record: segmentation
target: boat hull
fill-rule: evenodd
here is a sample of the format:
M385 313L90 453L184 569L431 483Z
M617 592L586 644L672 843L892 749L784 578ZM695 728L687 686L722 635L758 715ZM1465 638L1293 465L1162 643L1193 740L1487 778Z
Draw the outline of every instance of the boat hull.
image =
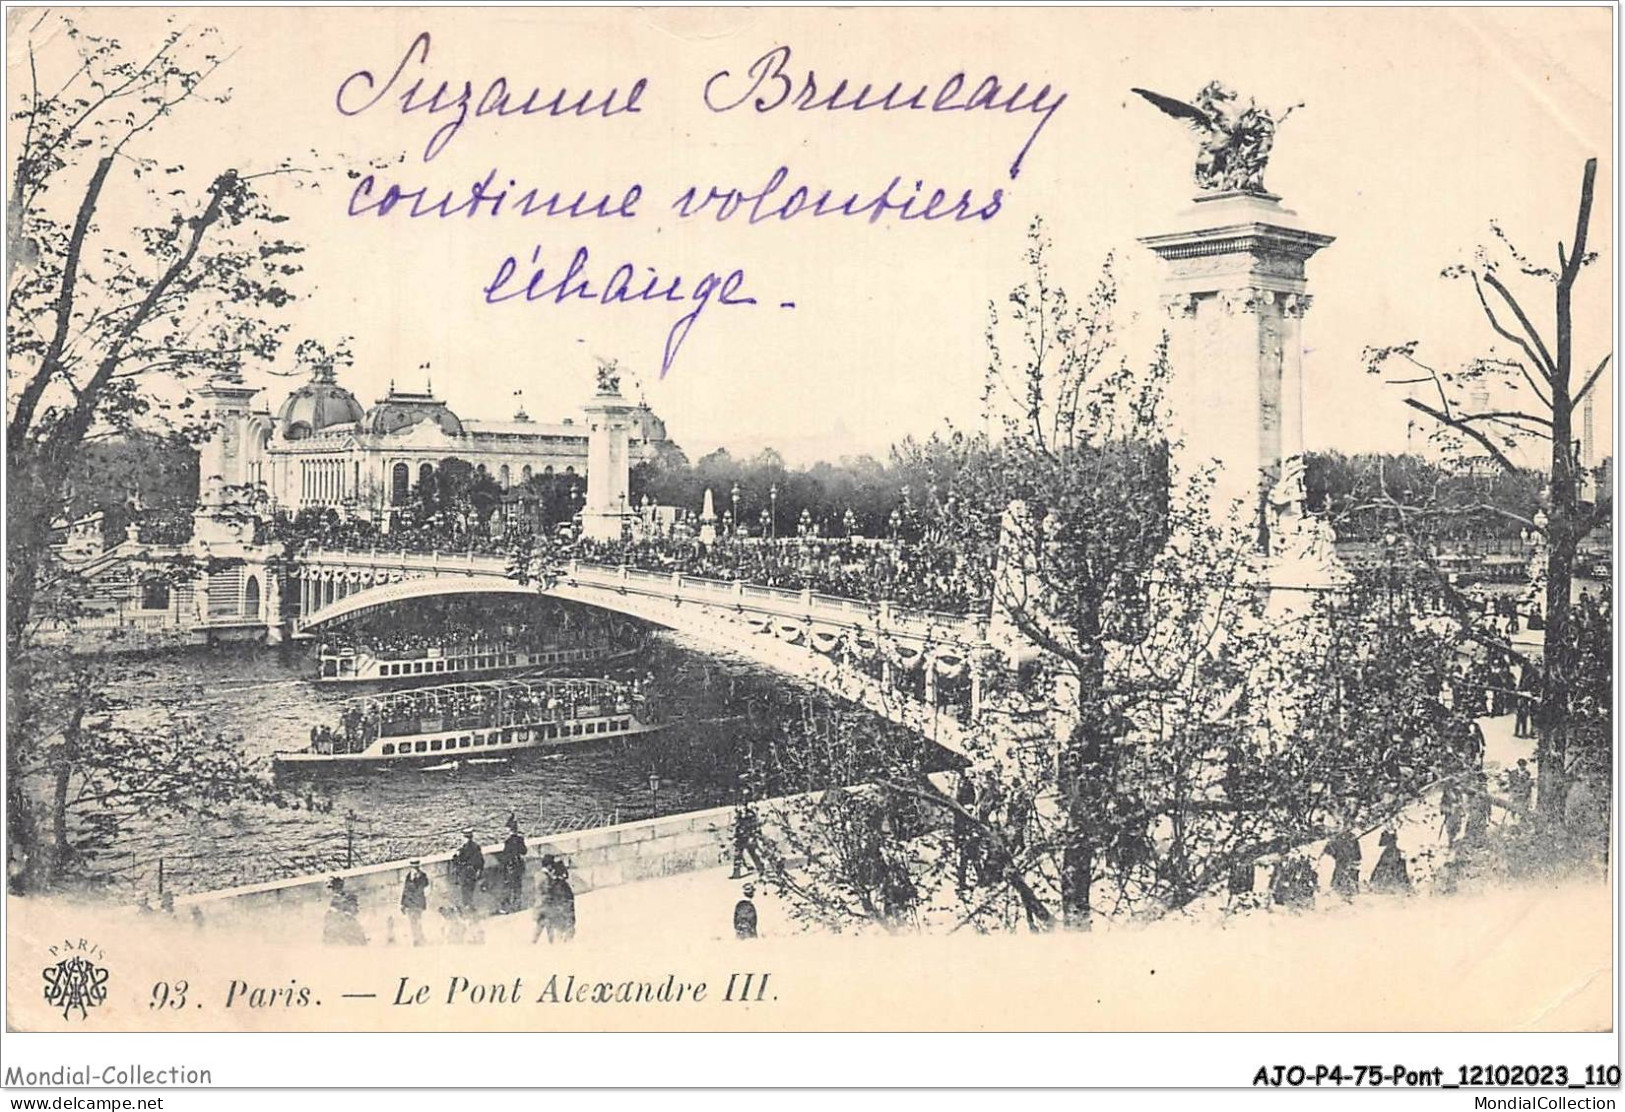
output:
M280 752L273 756L273 770L279 779L302 778L363 773L383 769L411 769L445 771L501 768L526 755L619 740L653 732L662 727L643 723L628 712L504 727L479 727L378 738L363 751L350 753Z

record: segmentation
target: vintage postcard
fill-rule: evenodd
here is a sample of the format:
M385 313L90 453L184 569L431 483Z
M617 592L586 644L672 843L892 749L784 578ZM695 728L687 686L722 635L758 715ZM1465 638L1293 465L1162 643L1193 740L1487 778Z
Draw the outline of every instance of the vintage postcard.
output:
M1610 1032L1613 1028L1613 10L1607 8L187 8L8 9L6 13L6 1018L11 1032L552 1031ZM1384 1063L1354 1085L1615 1085L1609 1057Z

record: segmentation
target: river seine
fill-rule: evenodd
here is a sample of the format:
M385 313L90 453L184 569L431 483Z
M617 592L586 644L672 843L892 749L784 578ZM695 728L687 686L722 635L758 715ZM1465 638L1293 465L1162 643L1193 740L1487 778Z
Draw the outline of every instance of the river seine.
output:
M155 903L161 859L165 889L180 894L455 849L468 828L485 844L501 841L510 811L527 837L726 804L746 767L780 732L779 720L802 715L807 692L737 657L702 654L674 634L660 633L640 658L604 673L620 678L645 677L664 730L593 747L524 755L509 767L478 767L448 771L382 770L345 777L285 784L281 804L234 804L222 816L129 820L114 850L96 863L129 899L145 892ZM209 731L237 739L248 765L268 771L272 752L307 746L312 724L334 722L333 704L360 691L315 684L306 650L257 646L195 651L112 663L112 691L129 703L128 720L158 726L177 708L199 718Z

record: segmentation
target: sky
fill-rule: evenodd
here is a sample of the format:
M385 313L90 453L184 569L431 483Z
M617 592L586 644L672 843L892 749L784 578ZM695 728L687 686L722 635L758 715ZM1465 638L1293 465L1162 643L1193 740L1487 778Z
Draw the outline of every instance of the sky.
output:
M1491 220L1543 261L1571 236L1583 160L1601 158L1592 241L1603 257L1582 282L1576 361L1589 367L1611 349L1612 214L1611 13L1608 9L847 10L185 9L184 22L214 26L233 53L211 83L233 90L229 104L190 104L143 139L146 155L187 166L177 180L200 185L228 165L251 171L294 158L312 189L272 183L285 234L308 244L298 303L285 314L293 339L352 337L357 362L341 378L365 403L424 378L465 418L505 418L517 402L541 420L570 416L591 391L595 357L617 358L690 454L777 446L793 463L885 449L902 436L977 421L987 307L1022 279L1028 222L1045 219L1057 278L1081 297L1109 252L1118 274L1126 356L1143 361L1158 330L1159 263L1136 239L1171 229L1192 200L1193 139L1129 91L1137 85L1186 99L1215 77L1276 110L1302 103L1280 129L1266 182L1309 228L1337 238L1308 264L1305 437L1309 449L1394 450L1405 446L1406 413L1397 394L1364 372L1362 349L1411 339L1444 364L1488 352L1491 339L1469 286L1439 276L1491 238ZM751 224L674 211L687 188L757 188L783 165L787 185L875 195L896 177L986 205L1002 190L996 216L958 222L804 218ZM1050 89L1051 113L753 111L752 64L787 45L786 76L935 91L955 73ZM463 192L486 175L568 195L643 193L631 218L349 216L355 170L376 166L377 183ZM600 287L621 261L694 285L740 271L729 306L713 291L660 377L670 333L694 303L487 302L486 289L514 257L506 292L524 290L534 251L554 281L583 246ZM469 117L427 162L423 154L451 113L401 112L400 96L417 76L483 93L501 76L518 102L534 87L626 103L635 81L646 80L633 111L587 118ZM161 34L163 13L104 9L80 13L81 24L140 45ZM64 38L38 36L41 73L72 64ZM103 218L151 216L125 179ZM15 99L25 38L13 36L7 76ZM369 108L362 70L384 88L399 64L403 75ZM1549 320L1550 291L1529 280L1532 311ZM277 404L289 384L248 366ZM1599 433L1608 436L1612 384L1598 398ZM407 51L427 31L427 59Z

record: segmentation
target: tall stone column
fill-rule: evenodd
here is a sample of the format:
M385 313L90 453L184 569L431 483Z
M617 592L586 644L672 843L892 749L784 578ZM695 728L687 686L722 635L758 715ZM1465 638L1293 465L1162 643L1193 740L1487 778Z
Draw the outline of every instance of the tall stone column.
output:
M199 450L199 487L197 508L194 512L194 538L216 544L240 542L245 539L241 515L228 506L227 488L241 488L247 481L246 464L249 415L257 389L247 385L239 374L219 374L194 392L214 425L212 434Z
M607 377L601 372L598 393L582 408L588 419L587 499L582 516L583 534L590 539L619 540L630 511L629 472L630 416L637 408L620 394L618 377Z
M1178 229L1139 240L1167 263L1164 306L1169 314L1173 379L1169 400L1181 449L1174 463L1183 476L1216 461L1214 509L1225 513L1233 505L1240 523L1256 533L1261 550L1267 546L1266 496L1283 475L1283 464L1303 453L1302 319L1311 301L1306 291L1305 262L1334 238L1305 229L1295 215L1268 193L1236 191L1204 195L1180 217Z

